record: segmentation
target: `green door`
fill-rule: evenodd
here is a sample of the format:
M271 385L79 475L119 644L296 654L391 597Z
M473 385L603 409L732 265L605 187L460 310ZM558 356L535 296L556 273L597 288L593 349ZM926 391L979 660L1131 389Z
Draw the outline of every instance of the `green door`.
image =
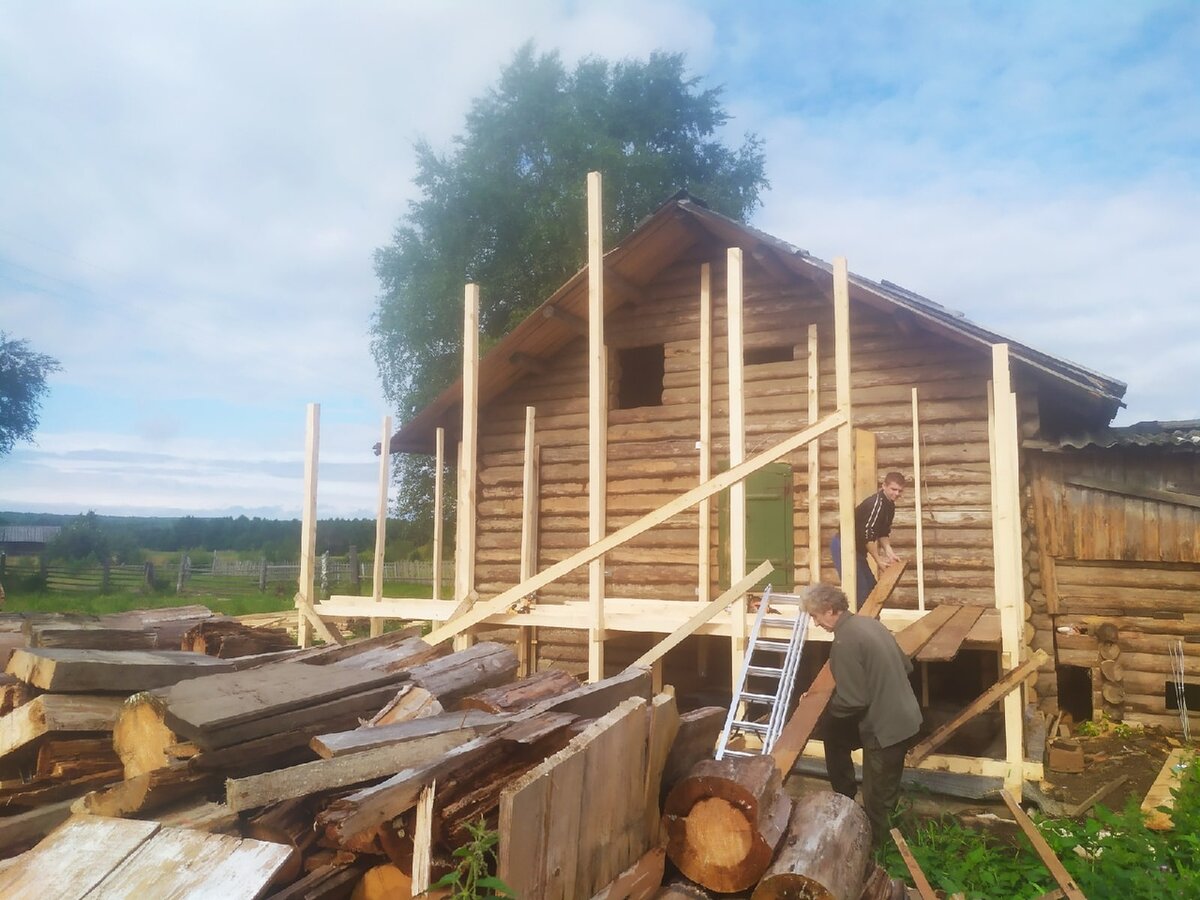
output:
M794 588L793 479L791 465L776 462L761 469L746 480L746 535L747 571L752 570L765 560L770 560L775 569L754 589L760 590L770 583L774 590L791 592ZM719 510L720 587L723 591L730 586L729 520L728 490L720 493Z

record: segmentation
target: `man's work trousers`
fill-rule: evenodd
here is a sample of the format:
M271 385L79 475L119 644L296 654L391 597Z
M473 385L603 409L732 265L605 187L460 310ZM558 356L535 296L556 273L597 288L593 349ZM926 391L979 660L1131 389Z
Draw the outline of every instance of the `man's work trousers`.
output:
M861 608L872 590L876 584L876 579L870 568L867 555L860 546L856 558L857 582L856 586L857 602L856 608ZM840 534L835 534L831 540L830 547L833 563L840 579L842 573L842 567Z
M910 742L906 740L885 748L863 748L863 806L871 825L874 846L880 847L889 835L890 818L898 802L905 757ZM857 782L851 752L862 747L857 717L836 717L831 715L826 718L825 743L825 758L831 789L853 800L857 791Z

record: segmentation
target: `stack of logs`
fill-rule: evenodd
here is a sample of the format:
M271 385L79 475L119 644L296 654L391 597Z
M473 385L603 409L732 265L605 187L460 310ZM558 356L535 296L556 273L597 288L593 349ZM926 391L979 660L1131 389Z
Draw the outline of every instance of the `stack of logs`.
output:
M823 791L793 804L770 757L712 761L712 750L726 711L710 707L679 715L670 694L652 695L650 673L636 668L588 686L553 668L514 682L519 664L510 647L485 641L457 653L424 643L415 628L336 646L283 650L278 633L247 628L198 608L101 618L0 616L0 659L11 652L0 697L0 858L0 894L59 862L63 834L85 822L159 823L170 832L215 836L251 849L259 841L288 848L258 883L247 878L244 895L286 898L409 897L446 872L479 820L498 832L498 874L529 900L541 897L667 898L754 891L753 896L890 897L895 883L869 865L869 828L858 806ZM134 871L145 896L156 894L150 872ZM114 877L137 864L134 854Z

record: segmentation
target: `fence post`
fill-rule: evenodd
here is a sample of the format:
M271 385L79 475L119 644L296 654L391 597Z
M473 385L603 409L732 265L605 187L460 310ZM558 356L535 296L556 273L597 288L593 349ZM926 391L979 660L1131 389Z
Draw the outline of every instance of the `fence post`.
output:
M39 555L39 573L40 579L44 582L48 576L48 555L44 552Z
M260 592L265 593L267 589L268 571L267 564L267 560L265 556L263 556L260 563L259 576L259 588Z
M152 589L154 588L155 574L154 564L151 560L144 563L144 583L146 587Z
M329 594L329 551L327 550L321 555L320 564L320 593L323 600L328 598Z
M0 552L0 578L6 577L6 572L7 554L4 552Z
M357 547L352 544L348 549L348 559L350 571L350 593L355 596L360 595L361 578L358 558Z
M181 558L177 581L176 592L181 593L187 581L190 570L190 559L189 555L185 553Z
M110 590L111 584L111 561L109 557L105 556L101 562L102 571L101 588L101 593L107 594Z

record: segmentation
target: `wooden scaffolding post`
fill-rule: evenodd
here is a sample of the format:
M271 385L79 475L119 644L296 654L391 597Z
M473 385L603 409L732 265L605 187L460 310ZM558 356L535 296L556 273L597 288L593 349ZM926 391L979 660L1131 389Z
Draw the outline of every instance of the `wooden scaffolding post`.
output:
M444 454L445 433L443 427L437 427L435 434L434 518L433 527L433 544L432 599L437 600L441 599L442 566L443 558L443 526L444 512L443 508Z
M712 453L712 315L711 263L703 263L700 268L699 391L699 480L702 485L711 477ZM711 601L712 570L711 499L706 498L698 505L698 578L697 601L702 608ZM708 670L707 644L702 638L697 644L697 671L702 678Z
M844 415L844 422L838 430L838 482L839 522L841 549L841 584L852 610L857 611L856 539L854 517L853 421L851 407L849 302L848 264L845 257L836 257L833 264L833 286L835 337L835 369L837 410Z
M476 525L476 496L478 431L479 286L467 283L464 294L464 318L462 374L462 433L457 491L458 501L456 534L455 597L460 612L470 608L474 600ZM456 636L454 645L457 650L467 649L473 642L469 632L465 631Z
M727 252L727 331L729 434L729 464L732 469L745 460L743 275L742 252L741 248L729 248ZM737 583L746 576L746 490L744 482L740 481L731 486L729 496L729 537L730 583ZM744 596L732 602L731 611L731 653L733 689L737 690L747 639L747 604Z
M379 499L377 512L376 533L372 588L373 598L376 603L382 603L386 536L387 508L389 481L390 442L392 421L390 416L384 416L382 430L379 475ZM376 617L370 620L370 635L374 637L382 634L384 619Z
M992 455L994 568L996 593L1001 623L1001 667L1005 670L1015 669L1020 663L1020 645L1023 623L1024 594L1020 536L1019 437L1015 395L1012 391L1008 347L1004 344L993 345L992 394L989 415ZM1005 724L1007 773L1004 787L1019 798L1023 792L1023 691L1015 690L1006 695L1003 705Z
M809 558L809 584L817 584L821 578L821 567L822 545L820 522L820 442L814 442L807 447L808 479L808 536ZM810 424L815 423L819 416L819 356L818 329L816 324L809 324L808 331L808 419Z
M912 450L913 459L912 476L912 491L914 499L915 521L915 556L917 583L918 610L925 610L925 592L923 554L923 525L922 484L919 419L918 412L918 390L914 387L911 392L913 433Z
M526 411L522 491L522 510L520 556L520 580L524 582L535 574L538 558L539 473L540 464L539 448L535 443L535 408L527 405ZM519 629L517 646L519 673L522 678L537 671L535 628L523 626Z
M595 544L606 535L606 484L608 396L606 347L604 337L604 288L602 178L600 172L590 172L587 177L588 273L589 407L589 542ZM604 651L605 629L604 606L604 556L589 562L589 595L590 611L589 642L589 680L594 682L604 678Z
M298 642L301 647L309 647L312 642L312 628L307 613L313 605L315 578L316 519L317 501L317 478L319 447L320 405L315 403L308 403L306 410L306 442L304 472L304 497L302 515L301 553L297 603L300 608L298 622Z

